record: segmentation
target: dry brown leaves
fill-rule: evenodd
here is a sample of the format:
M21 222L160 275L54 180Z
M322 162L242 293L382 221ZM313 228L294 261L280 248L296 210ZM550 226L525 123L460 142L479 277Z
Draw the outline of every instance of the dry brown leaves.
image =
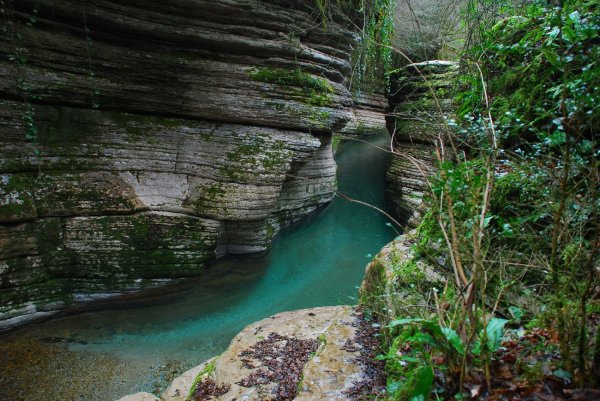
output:
M225 394L230 390L231 386L228 384L218 385L214 380L210 378L206 378L197 384L196 390L195 390L193 398L194 401L207 401L212 399L212 397L218 397Z
M311 354L317 351L318 340L304 340L280 335L276 333L270 333L267 338L258 342L248 350L243 351L239 354L244 367L248 369L256 369L255 363L260 362L259 369L236 383L245 387L259 387L272 383L276 384L272 391L275 396L273 401L287 401L295 398L302 371Z
M491 401L595 401L600 400L600 390L592 389L575 390L570 382L559 374L560 368L560 355L557 350L558 340L558 334L555 330L533 329L516 338L504 341L491 367L492 371L491 389L486 389L482 372L471 372L466 389L470 391L472 399L483 399Z
M384 391L386 384L386 380L384 372L385 362L374 359L380 352L380 343L377 335L379 331L378 327L373 325L372 322L366 320L362 309L356 307L355 321L351 324L357 328L356 335L352 342L349 340L341 347L347 351L360 353L353 360L362 367L363 373L363 379L359 382L354 382L353 387L343 393L348 396L353 400L363 400L373 398Z

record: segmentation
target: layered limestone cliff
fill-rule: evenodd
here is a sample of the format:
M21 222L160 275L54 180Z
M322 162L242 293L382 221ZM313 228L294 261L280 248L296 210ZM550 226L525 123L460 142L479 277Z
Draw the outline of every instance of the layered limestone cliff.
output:
M453 62L436 60L412 64L398 70L391 76L391 87L389 97L388 130L392 134L394 154L387 174L388 190L391 201L395 204L397 213L403 221L407 222L408 227L416 227L424 208L423 195L428 189L427 179L435 170L436 159L434 152L436 143L448 143L448 128L444 119L452 112L451 87L459 65Z
M347 88L351 53L358 37L343 18L329 22L325 29L312 1L229 0L225 1L181 0L142 2L137 0L41 1L19 0L3 7L0 53L0 329L58 310L75 302L101 298L158 285L180 278L197 275L207 263L224 254L265 252L277 231L331 201L335 190L335 168L331 148L331 135L351 121L358 127L381 124L383 114L376 115L373 99L357 109Z
M374 92L359 92L353 96L354 104L350 121L339 132L345 135L361 136L388 133L385 116L385 109L387 108L388 102L384 93Z

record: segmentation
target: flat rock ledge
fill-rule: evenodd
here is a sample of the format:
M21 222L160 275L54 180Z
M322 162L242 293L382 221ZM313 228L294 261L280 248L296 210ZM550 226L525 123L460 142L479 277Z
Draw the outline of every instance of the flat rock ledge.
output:
M366 355L374 355L376 341L371 324L363 319L359 309L351 306L330 306L280 313L249 325L233 339L230 346L224 353L197 366L175 379L160 399L149 393L139 393L123 397L118 401L177 401L209 399L226 401L291 400L306 401L315 400L354 400L381 384L383 376L381 372L374 374L377 369ZM193 396L197 388L201 389L197 399Z
M161 400L152 394L144 392L139 392L137 393L125 396L119 399L118 401L159 401Z

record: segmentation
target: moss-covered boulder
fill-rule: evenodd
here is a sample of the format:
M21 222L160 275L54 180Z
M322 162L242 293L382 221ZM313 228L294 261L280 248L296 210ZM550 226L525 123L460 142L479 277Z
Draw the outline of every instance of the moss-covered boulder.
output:
M432 291L441 290L445 287L445 278L437 269L439 268L419 257L417 250L417 235L416 230L402 235L385 246L381 250L366 267L365 276L360 288L360 302L366 309L372 313L375 319L385 326L393 318L412 316L420 316L423 310L431 307L434 303L432 297Z

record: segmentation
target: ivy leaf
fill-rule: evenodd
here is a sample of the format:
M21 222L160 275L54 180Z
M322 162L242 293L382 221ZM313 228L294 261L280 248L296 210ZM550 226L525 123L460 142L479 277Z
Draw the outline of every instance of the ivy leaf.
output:
M562 144L566 142L566 136L565 132L561 131L554 131L551 135L547 136L544 141L547 145L552 146L557 146Z
M497 351L500 347L502 340L505 324L509 321L505 319L496 318L492 318L489 322L486 328L487 340L488 349L492 352Z
M464 343L460 337L456 332L456 331L448 327L442 327L441 330L449 344L460 354L463 355L465 351Z
M415 375L415 382L414 387L412 390L410 401L424 401L429 400L432 387L433 386L434 372L430 365L424 365Z
M570 384L572 380L572 375L568 372L564 370L560 369L559 369L552 372L553 375L562 379L563 379L566 384Z
M484 228L488 227L490 222L495 218L497 217L493 215L491 216L485 217L484 222Z
M547 47L542 49L543 54L550 63L550 64L556 68L560 68L560 56L552 49Z
M553 87L549 89L548 89L547 93L549 93L553 99L555 99L559 97L562 94L563 90L563 85L561 84L558 85Z
M578 11L575 11L569 14L569 18L573 21L577 23L578 22L580 22L580 15Z
M568 26L564 26L563 29L563 38L566 38L571 43L575 42L577 39L577 34L572 28Z
M510 306L508 309L510 313L514 320L519 321L521 321L525 313L521 308L514 306Z
M557 27L555 27L547 34L550 39L549 38L549 43L550 43L555 40L558 36L560 32L560 29Z
M505 237L510 237L514 236L514 232L512 227L510 223L504 223L502 226L502 235Z

